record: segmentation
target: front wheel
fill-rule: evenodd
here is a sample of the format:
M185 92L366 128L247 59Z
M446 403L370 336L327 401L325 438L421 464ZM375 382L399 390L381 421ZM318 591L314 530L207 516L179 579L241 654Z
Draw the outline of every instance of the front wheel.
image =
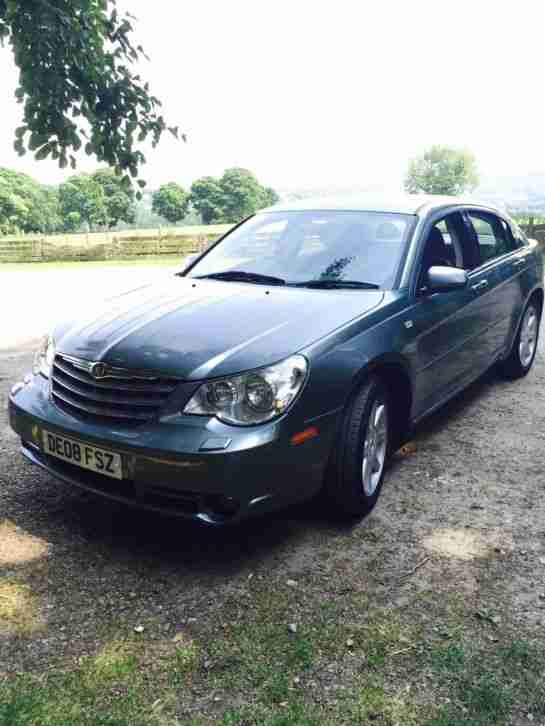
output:
M362 516L370 512L375 505L381 490L389 444L389 406L387 393L379 377L371 377L359 390L345 413L332 467L326 489L329 499L339 513L351 516Z
M528 304L525 310L511 350L506 360L501 363L501 371L508 379L515 379L525 376L529 371L532 366L537 350L541 311L539 306L536 301L531 300Z

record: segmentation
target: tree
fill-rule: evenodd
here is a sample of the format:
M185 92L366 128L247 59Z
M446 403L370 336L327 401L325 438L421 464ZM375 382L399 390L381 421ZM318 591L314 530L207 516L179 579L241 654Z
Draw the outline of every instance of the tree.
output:
M223 194L223 216L225 222L237 222L252 214L263 204L263 189L252 172L239 168L233 168L225 171L219 183Z
M269 187L263 187L262 190L261 208L271 206L277 203L281 199L277 193L273 188Z
M72 176L58 188L59 203L65 229L72 231L76 230L85 224L91 229L103 227L113 227L120 221L124 221L130 224L134 222L136 214L135 201L135 194L130 182L110 169L104 168L96 171L92 174L83 174Z
M190 200L191 204L201 216L203 224L210 224L222 222L224 219L224 197L222 188L218 180L210 176L205 176L193 182L190 192Z
M0 233L9 234L21 232L38 232L47 233L56 231L60 226L60 220L57 194L55 190L40 184L27 175L4 168L0 168Z
M196 180L191 187L190 201L194 209L198 210L204 224L224 222L238 222L258 210L276 203L279 198L275 191L269 187L263 187L252 172L241 168L232 168L225 171L222 177L218 179L209 176Z
M30 219L32 231L39 231L43 233L50 234L59 231L62 227L62 220L60 214L60 210L58 194L58 189L50 186L38 185L38 189L31 208Z
M24 229L24 222L28 214L28 208L23 199L16 194L0 181L0 234L6 235L9 234L15 234Z
M419 157L410 161L405 183L405 189L410 193L424 192L431 194L450 194L457 195L475 189L478 184L478 176L475 157L470 151L446 146L436 145L431 147Z
M28 149L34 152L37 160L53 157L63 169L70 163L74 169L77 163L74 154L85 144L86 153L113 167L120 173L136 177L145 158L135 145L150 138L154 147L168 127L159 110L161 104L134 70L134 64L146 55L141 46L133 43L133 15L118 12L115 0L0 0L0 41L10 43L20 74L16 97L24 106L23 125L16 130L15 148L21 156ZM170 127L170 131L177 136L178 128Z
M92 179L100 185L104 193L107 219L107 225L111 228L118 224L119 220L132 224L135 220L136 215L135 202L135 193L129 181L111 169L105 168L100 169L93 173Z
M87 224L90 229L107 225L108 221L108 216L106 195L103 188L93 176L88 174L83 174L71 177L59 187L59 201L62 218L65 222L65 227L70 230L78 229L83 224Z
M74 211L67 213L64 219L64 227L65 231L72 232L77 232L81 228L82 224L82 218L80 212Z
M189 200L189 194L178 184L174 182L170 182L161 186L153 195L152 204L152 211L174 224L182 220L188 214Z

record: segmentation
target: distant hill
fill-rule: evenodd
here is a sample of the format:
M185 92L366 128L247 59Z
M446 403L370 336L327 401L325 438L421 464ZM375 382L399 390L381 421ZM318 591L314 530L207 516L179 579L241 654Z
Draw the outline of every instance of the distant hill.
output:
M522 213L526 212L545 215L545 173L542 174L530 174L526 176L484 177L473 196L515 213ZM371 185L347 186L337 185L317 187L279 188L278 192L282 201L295 201L312 197L317 198L337 195L342 196L370 192L382 192L389 191L382 185ZM399 188L389 190L399 192Z
M524 212L545 213L545 174L530 174L526 176L515 176L483 179L477 191L476 196L506 207L513 212Z
M276 190L282 201L295 201L312 198L318 198L339 196L341 197L373 192L381 193L388 190L382 185L370 185L365 186L339 185L312 187L278 188ZM399 189L390 189L394 192L399 192Z

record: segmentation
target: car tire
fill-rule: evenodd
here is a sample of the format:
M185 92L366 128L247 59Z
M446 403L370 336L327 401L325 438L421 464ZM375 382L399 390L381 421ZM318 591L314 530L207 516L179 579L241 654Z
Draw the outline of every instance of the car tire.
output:
M383 384L377 376L373 376L362 385L345 411L330 468L326 489L327 498L337 514L350 517L363 516L372 510L379 496L382 486L386 461L389 450L390 434L388 394Z
M500 371L507 378L512 380L523 377L528 373L531 368L535 358L537 348L541 315L541 308L536 300L530 300L525 309L522 317L510 352L507 358L500 363Z

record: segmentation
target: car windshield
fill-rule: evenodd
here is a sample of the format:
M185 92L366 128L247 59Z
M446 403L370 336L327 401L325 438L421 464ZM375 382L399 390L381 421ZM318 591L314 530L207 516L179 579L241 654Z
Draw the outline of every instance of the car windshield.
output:
M414 220L412 215L376 212L334 211L318 211L259 213L237 228L202 258L187 275L194 278L208 277L265 284L287 284L331 289L340 287L359 288L389 288L393 286Z

